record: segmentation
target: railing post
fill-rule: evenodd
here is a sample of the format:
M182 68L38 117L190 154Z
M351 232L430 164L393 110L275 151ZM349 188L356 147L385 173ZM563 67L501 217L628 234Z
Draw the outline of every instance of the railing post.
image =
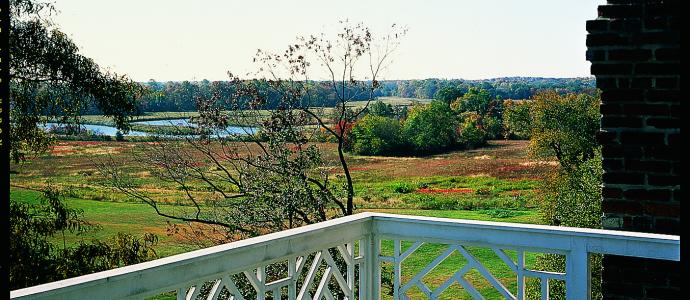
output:
M367 248L365 260L366 286L366 300L376 300L380 299L380 294L381 276L379 263L380 241L376 238L375 234L371 233L366 240L366 246Z
M580 239L573 239L572 249L566 258L566 299L571 300L589 300L591 297L591 273L589 255L586 242Z

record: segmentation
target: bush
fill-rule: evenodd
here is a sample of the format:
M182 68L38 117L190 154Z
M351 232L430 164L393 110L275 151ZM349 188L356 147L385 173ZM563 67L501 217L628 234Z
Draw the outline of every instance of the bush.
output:
M403 128L403 135L408 142L415 153L422 154L436 153L450 148L454 146L457 138L456 132L457 122L455 117L448 105L440 101L432 101L431 105L421 106L416 106L410 111Z
M474 148L481 145L485 144L487 136L485 131L480 128L478 124L480 117L475 113L464 113L463 116L463 121L460 125L458 129L458 143L466 148Z
M531 122L530 111L531 101L524 100L522 101L516 101L508 100L504 102L503 122L504 130L504 137L508 139L529 139L531 136Z
M402 144L401 131L401 125L396 119L381 116L367 115L354 125L350 133L350 147L353 152L362 155L388 155L398 153Z
M410 193L416 190L416 187L412 184L405 182L396 182L391 185L392 189L397 193L404 193L402 194Z

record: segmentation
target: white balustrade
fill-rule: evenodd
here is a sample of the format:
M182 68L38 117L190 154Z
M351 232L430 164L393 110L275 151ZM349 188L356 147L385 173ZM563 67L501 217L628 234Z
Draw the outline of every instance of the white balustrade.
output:
M362 213L355 215L138 264L13 291L10 299L142 299L175 290L177 299L230 299L234 300L251 299L296 299L305 300L338 299L381 299L382 264L393 264L392 299L436 299L456 283L474 299L485 299L464 275L475 269L503 299L524 299L526 278L539 278L544 299L548 299L549 280L565 281L567 299L589 299L589 257L591 253L609 254L667 260L680 260L680 236L521 224L460 220L374 213ZM516 277L517 285L512 290L497 278L471 251L478 247L490 249ZM562 273L528 269L525 262L526 252L565 255L566 271ZM426 244L444 247L441 253L415 274L402 276L406 260L420 253ZM447 279L432 289L423 279L452 255L462 258L465 263L447 274ZM392 255L383 255L381 247L382 241L392 246ZM410 291L415 288L419 292L410 297Z

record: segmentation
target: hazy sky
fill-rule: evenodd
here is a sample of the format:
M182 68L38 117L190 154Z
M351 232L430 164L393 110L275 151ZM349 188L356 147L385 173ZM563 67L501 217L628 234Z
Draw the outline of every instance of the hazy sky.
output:
M136 81L159 80L225 80L227 71L240 74L257 69L251 60L257 48L281 51L298 36L332 31L340 20L347 18L370 26L375 33L386 29L394 22L410 28L383 79L465 78L476 79L510 76L576 77L589 76L590 63L585 60L585 21L596 18L597 7L606 0L451 0L445 1L359 0L337 1L315 0L293 1L241 0L197 0L193 1L161 0L58 0L55 5L60 12L53 18L61 28L73 38L84 54L103 66L120 73L126 73Z

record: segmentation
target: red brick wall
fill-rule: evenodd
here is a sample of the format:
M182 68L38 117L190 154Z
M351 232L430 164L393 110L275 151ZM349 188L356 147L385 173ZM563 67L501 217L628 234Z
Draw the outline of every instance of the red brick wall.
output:
M604 212L603 224L605 229L627 230L680 235L680 96L680 6L677 1L647 0L610 0L598 8L599 18L587 22L587 59L592 63L591 72L596 78L597 86L601 91L601 129L598 138L603 147L604 186L602 208ZM606 256L604 260L603 294L605 299L680 299L680 264L651 260Z

